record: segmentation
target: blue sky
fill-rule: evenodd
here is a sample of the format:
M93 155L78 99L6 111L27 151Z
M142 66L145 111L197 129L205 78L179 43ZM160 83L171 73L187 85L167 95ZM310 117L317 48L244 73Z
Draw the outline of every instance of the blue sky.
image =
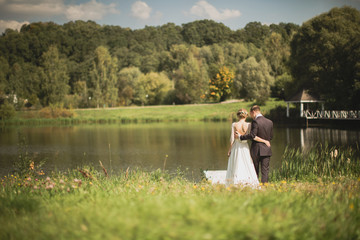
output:
M256 21L266 24L285 22L286 23L293 23L301 25L304 22L320 14L329 11L332 7L352 6L360 11L360 0L177 0L102 0L0 0L0 32L3 32L6 28L19 29L22 24L41 21L43 22L50 21L60 24L76 20L92 20L102 25L116 25L133 29L138 29L147 26L158 26L171 22L179 25L201 19L211 19L217 22L221 22L232 29L235 30L243 28L249 22Z

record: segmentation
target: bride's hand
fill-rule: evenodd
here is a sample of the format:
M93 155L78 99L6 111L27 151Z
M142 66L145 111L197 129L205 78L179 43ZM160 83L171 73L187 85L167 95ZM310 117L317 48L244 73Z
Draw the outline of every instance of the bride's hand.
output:
M229 150L227 154L228 156L229 157L231 153L231 150Z
M265 144L269 147L271 147L271 145L269 141L265 140Z

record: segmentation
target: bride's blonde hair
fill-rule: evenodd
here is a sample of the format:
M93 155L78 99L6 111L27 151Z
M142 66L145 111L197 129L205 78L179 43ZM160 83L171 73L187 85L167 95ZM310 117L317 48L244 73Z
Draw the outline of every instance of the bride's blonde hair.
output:
M237 113L237 117L240 119L247 118L248 114L246 109L239 109Z

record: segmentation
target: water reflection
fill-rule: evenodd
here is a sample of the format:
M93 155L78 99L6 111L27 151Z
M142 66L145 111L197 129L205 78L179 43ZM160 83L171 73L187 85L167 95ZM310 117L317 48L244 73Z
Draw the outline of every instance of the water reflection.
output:
M99 166L99 160L112 172L124 171L127 167L134 168L138 167L150 170L163 167L165 155L169 155L166 166L168 170L175 171L178 167L182 170L189 169L189 174L197 176L202 170L226 169L227 163L227 152L229 145L231 123L201 123L165 123L114 125L95 125L39 127L22 127L18 128L12 127L1 129L0 142L0 174L6 174L11 171L13 162L18 157L18 132L26 137L31 154L35 154L41 159L46 159L46 170L56 169L61 170L74 168L80 165L90 165ZM279 166L283 152L286 146L299 147L305 151L318 142L323 143L327 142L331 145L354 145L360 141L360 130L349 130L318 128L285 128L274 125L274 138L272 142L273 154L270 167L275 168Z

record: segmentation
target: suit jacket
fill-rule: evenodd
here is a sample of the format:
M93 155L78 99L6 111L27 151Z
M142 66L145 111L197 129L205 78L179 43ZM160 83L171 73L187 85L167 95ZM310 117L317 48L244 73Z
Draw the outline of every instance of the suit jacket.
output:
M241 141L242 140L247 140L251 139L252 143L250 151L252 156L271 156L272 154L271 148L267 147L266 144L252 140L257 136L268 141L272 140L273 136L273 122L263 116L259 116L252 122L251 127L250 133L245 135L240 136Z

